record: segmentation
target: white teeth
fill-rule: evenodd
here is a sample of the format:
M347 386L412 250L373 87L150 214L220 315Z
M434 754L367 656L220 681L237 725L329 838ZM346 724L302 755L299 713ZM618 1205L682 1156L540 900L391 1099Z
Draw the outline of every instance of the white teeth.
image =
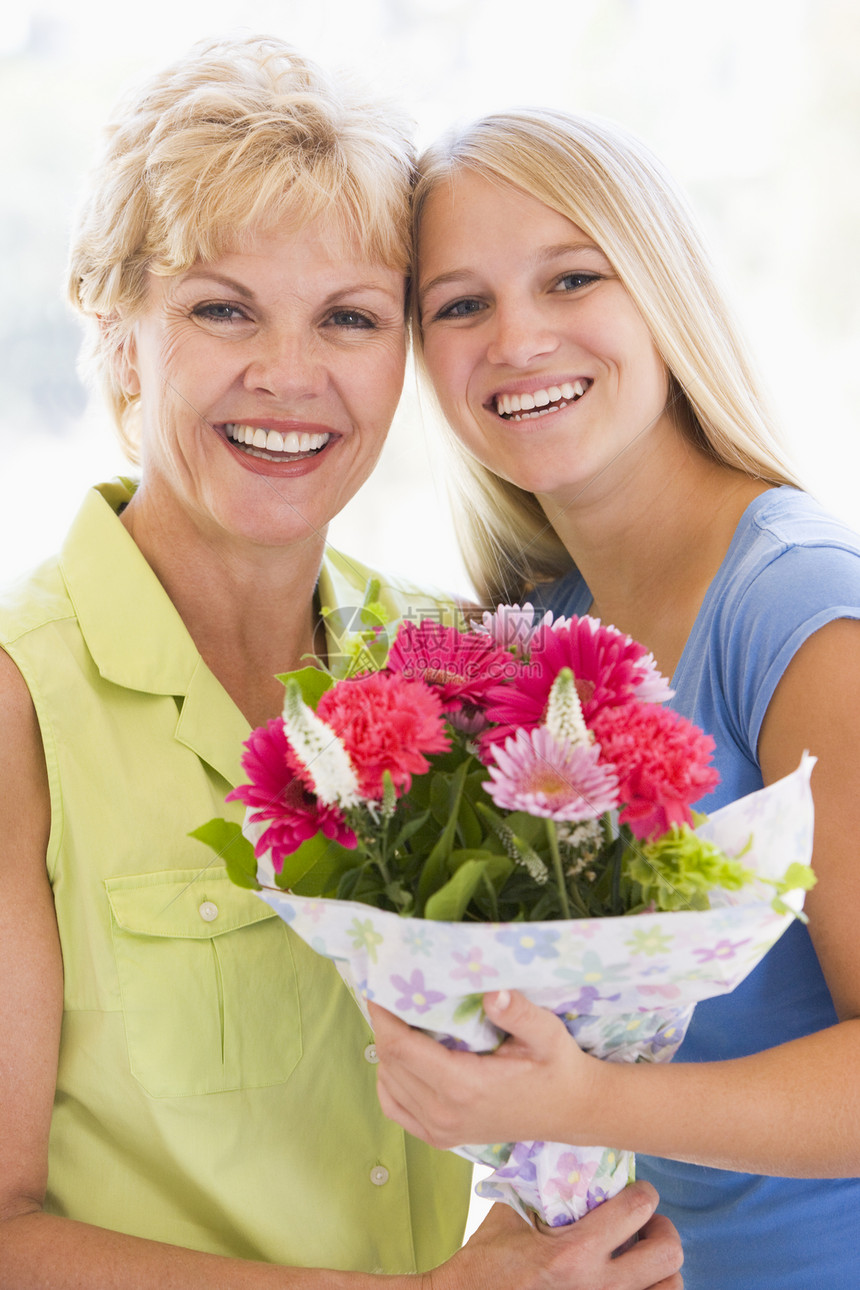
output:
M305 432L291 431L284 434L276 430L269 430L242 423L225 423L225 429L228 437L237 443L246 445L251 448L273 453L301 454L315 451L323 447L330 439L329 434L314 434Z
M588 383L578 380L574 383L565 382L560 386L551 386L547 389L540 389L531 393L515 394L503 394L496 396L496 411L499 416L515 416L520 413L529 414L533 417L540 414L542 409L555 410L555 405L563 405L580 397L587 391Z

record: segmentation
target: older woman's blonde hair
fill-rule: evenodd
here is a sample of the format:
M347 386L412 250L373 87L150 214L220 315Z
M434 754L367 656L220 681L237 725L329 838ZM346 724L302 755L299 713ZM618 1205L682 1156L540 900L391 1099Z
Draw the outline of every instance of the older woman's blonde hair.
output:
M773 484L797 483L784 458L751 363L726 304L687 202L663 167L641 143L611 123L549 110L519 110L487 117L430 147L419 160L413 207L413 235L416 248L427 198L462 169L519 188L570 220L601 247L642 316L669 372L669 401L675 421L700 449L720 462ZM449 437L454 455L455 522L467 567L480 596L491 603L523 597L531 584L560 576L572 567L570 558L535 497L500 478L471 457L451 433ZM420 319L415 318L416 349L421 353Z
M121 101L107 127L104 150L95 168L70 249L69 292L73 305L93 322L84 362L100 380L129 457L136 459L135 429L137 397L123 389L121 353L130 330L145 301L148 272L172 276L237 246L245 232L269 228L285 219L294 227L323 215L369 259L407 273L410 255L409 198L415 166L408 123L384 101L369 101L344 79L332 79L278 38L255 38L204 42Z

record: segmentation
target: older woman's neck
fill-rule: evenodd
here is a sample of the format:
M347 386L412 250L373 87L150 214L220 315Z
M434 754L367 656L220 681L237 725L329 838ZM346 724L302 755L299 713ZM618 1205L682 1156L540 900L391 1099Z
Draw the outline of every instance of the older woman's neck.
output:
M121 519L164 588L207 665L252 725L258 725L281 712L283 687L275 675L306 665L313 649L315 620L313 599L324 547L324 534L314 534L288 547L268 547L241 539L227 541L221 533L198 528L188 516L168 516L144 503L129 503Z

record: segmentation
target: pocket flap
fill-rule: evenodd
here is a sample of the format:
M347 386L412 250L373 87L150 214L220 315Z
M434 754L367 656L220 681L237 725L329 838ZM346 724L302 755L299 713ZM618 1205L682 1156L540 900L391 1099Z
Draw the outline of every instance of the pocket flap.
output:
M116 923L127 931L146 936L200 939L209 938L278 916L253 893L232 884L224 869L192 870L110 878L105 883L108 898Z

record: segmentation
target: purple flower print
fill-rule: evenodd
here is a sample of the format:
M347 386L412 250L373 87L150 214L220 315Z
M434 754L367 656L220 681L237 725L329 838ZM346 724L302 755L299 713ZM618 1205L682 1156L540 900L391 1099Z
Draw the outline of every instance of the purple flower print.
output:
M514 951L514 956L517 962L523 964L530 964L535 957L544 958L558 957L558 953L552 943L560 938L558 933L547 930L530 929L527 924L515 929L497 933L496 938L500 943L510 946Z
M573 1152L567 1152L559 1157L557 1164L559 1172L547 1182L546 1189L548 1194L557 1193L559 1198L567 1202L575 1200L587 1200L589 1195L589 1186L593 1179L598 1167L598 1162L581 1163L578 1157Z
M724 938L711 947L694 948L693 953L700 957L700 962L703 963L733 958L741 947L749 943L749 938L734 943Z
M491 965L483 962L483 953L480 948L472 947L465 953L452 951L453 958L459 965L456 969L451 971L450 976L454 979L468 979L480 987L482 978L498 976L498 970Z
M518 1178L526 1182L534 1182L536 1178L536 1166L533 1160L544 1146L544 1142L517 1142L514 1146L508 1159L504 1166L495 1171L495 1176L499 1178Z
M446 996L442 993L428 989L424 982L423 972L415 968L408 982L403 976L395 975L390 978L393 985L402 992L401 997L396 1000L396 1008L406 1011L412 1009L421 1014L426 1013L433 1004L443 1001Z

